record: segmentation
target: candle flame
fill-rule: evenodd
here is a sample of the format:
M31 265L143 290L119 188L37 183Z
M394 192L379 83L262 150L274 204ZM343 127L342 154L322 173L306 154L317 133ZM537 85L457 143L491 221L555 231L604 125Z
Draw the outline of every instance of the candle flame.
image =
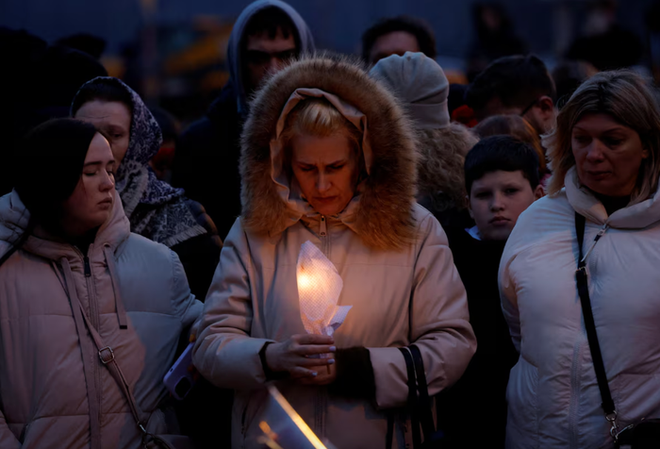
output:
M297 279L299 291L301 290L301 289L306 291L312 288L313 281L311 277L307 274L301 271L298 275Z
M301 316L305 330L309 333L332 335L333 329L327 329L337 310L337 302L343 286L342 280L332 262L315 246L308 241L302 245L297 264L297 283Z

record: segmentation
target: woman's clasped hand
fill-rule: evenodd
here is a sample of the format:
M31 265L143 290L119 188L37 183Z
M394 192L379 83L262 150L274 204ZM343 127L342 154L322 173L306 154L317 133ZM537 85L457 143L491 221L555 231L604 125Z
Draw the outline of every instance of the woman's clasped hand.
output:
M266 360L269 368L274 372L287 372L291 378L305 380L309 382L319 384L319 379L315 382L310 380L320 376L324 383L330 383L332 379L328 379L326 366L335 364L334 353L336 349L333 337L311 334L297 334L282 342L268 345L266 351Z

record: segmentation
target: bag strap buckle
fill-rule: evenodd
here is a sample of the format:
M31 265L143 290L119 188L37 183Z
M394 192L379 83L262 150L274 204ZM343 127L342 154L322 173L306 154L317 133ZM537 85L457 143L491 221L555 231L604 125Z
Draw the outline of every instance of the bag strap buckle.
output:
M113 351L111 347L107 346L98 351L99 359L100 357L101 362L105 365L114 361L115 360L115 356Z
M618 441L619 432L617 419L618 417L616 410L615 410L611 413L610 413L605 416L607 421L611 424L610 433L615 442Z

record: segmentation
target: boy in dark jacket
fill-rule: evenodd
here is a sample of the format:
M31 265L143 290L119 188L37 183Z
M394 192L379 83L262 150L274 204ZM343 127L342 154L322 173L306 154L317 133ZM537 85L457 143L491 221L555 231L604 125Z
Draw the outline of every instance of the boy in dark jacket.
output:
M477 351L463 377L450 389L437 397L439 427L444 430L449 448L464 448L481 447L486 440L489 448L504 448L507 409L505 395L509 372L518 359L518 355L511 341L506 323L501 310L498 286L498 272L500 259L507 239L521 213L544 193L539 181L538 156L529 145L509 136L493 136L482 140L467 154L464 167L470 214L477 224L472 229L446 229L456 266L467 291L470 318L478 343Z

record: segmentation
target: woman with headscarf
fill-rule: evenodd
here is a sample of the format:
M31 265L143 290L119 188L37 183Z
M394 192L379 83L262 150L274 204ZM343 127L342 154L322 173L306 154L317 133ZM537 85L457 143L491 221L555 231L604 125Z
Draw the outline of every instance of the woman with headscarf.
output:
M221 243L214 225L200 204L186 198L182 189L177 189L158 179L149 165L149 161L159 151L162 139L161 131L154 117L138 95L120 80L110 77L98 77L84 84L77 93L71 108L72 116L95 125L110 143L117 166L116 185L133 232L169 247L178 254L184 267L193 293L199 298L204 299L219 257Z
M232 447L256 448L267 395L266 385L272 381L318 436L342 448L385 447L389 436L394 447L403 448L411 439L409 419L393 409L406 405L409 393L406 363L401 350L411 345L419 347L431 396L458 380L475 350L474 336L468 321L465 291L454 266L445 235L435 217L415 203L416 154L414 132L392 95L359 66L343 60L320 57L297 61L273 76L256 96L242 138L243 214L235 223L225 243L200 326L193 359L200 372L216 385L236 389L232 427ZM336 305L352 307L332 337L307 332L314 313L307 313L309 302L302 303L305 286L298 274L297 263L303 245L331 262L344 283Z

